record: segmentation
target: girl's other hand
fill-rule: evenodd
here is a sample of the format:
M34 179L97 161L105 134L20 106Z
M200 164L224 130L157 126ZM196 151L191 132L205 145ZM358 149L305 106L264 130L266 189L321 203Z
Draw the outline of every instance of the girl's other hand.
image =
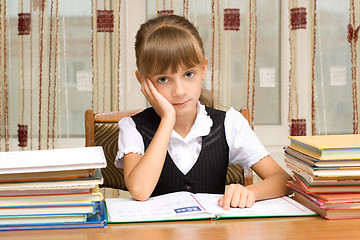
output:
M155 110L160 117L161 119L169 117L173 119L175 123L176 114L175 110L171 103L162 95L160 94L154 86L150 79L146 78L142 81L141 86L141 90L144 95L151 105Z
M240 208L251 207L254 203L256 199L255 193L251 190L239 184L231 184L227 186L224 196L220 197L218 201L218 205L224 209L229 211L230 207L234 207L233 208L239 207Z

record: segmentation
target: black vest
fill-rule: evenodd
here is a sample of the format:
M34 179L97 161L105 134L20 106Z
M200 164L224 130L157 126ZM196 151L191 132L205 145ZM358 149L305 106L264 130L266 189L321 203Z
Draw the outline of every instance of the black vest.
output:
M189 172L185 175L178 169L168 153L167 154L161 174L157 184L151 196L155 196L167 193L186 190L195 193L216 193L223 194L225 190L225 184L228 162L229 149L226 141L224 125L225 112L206 107L206 111L213 121L210 133L202 138L202 147L198 158L195 164ZM154 136L160 122L160 118L152 108L148 108L132 117L136 125L137 129L143 138L145 148L145 152Z

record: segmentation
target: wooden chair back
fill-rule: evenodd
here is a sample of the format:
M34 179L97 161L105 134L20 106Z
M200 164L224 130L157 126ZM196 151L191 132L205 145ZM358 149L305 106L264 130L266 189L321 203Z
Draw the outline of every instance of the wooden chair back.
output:
M90 109L85 111L85 146L102 146L104 151L107 162L107 167L101 170L104 180L102 187L108 187L116 189L127 190L124 181L123 170L116 167L114 163L118 148L118 121L125 117L129 117L143 110L141 109L117 112L95 113ZM237 183L248 185L253 183L252 169L243 169L239 164L229 165L226 180L226 184ZM248 109L244 108L240 111L250 124L250 115Z

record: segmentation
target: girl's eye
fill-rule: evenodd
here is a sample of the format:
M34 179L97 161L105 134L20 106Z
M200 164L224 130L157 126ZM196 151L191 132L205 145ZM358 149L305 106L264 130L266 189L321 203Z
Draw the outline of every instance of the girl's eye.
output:
M168 81L168 79L164 77L162 77L158 79L159 84L160 83L164 83Z
M189 72L185 74L186 79L187 78L190 78L194 76L194 73L193 72Z

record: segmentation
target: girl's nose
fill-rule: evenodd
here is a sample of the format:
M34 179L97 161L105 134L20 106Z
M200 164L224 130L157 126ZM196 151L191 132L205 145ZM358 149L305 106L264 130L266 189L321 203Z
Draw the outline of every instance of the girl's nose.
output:
M185 88L184 84L182 80L179 80L175 81L173 92L173 96L180 96L184 94L185 92Z

